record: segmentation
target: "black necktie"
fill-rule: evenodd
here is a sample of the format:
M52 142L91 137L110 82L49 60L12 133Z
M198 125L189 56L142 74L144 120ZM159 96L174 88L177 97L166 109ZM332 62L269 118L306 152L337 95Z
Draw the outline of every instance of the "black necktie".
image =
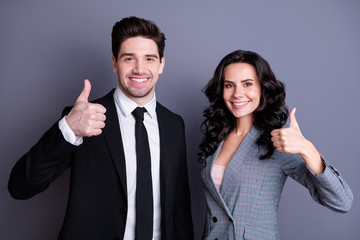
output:
M143 123L144 117L145 108L138 107L131 113L136 117L135 133L136 143L137 165L137 173L136 196L136 240L148 240L152 239L153 233L153 197L152 188L151 165L151 159L148 138L147 132L145 127Z

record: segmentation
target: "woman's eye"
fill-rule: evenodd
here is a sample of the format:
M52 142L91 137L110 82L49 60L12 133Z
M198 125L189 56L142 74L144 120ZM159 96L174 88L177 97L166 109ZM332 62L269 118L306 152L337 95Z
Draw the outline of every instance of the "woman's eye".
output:
M248 82L243 85L245 86L251 86L253 84Z

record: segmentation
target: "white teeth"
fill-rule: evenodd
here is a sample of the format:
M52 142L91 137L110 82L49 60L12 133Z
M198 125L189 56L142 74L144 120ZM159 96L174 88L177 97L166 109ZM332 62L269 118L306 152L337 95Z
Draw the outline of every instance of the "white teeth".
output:
M249 102L245 102L241 103L232 103L236 106L241 106L247 104Z
M130 78L131 80L139 83L143 82L147 80L147 78Z

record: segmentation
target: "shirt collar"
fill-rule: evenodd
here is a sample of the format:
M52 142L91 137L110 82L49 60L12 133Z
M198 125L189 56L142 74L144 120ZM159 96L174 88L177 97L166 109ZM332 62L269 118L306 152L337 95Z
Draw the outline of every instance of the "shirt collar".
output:
M139 106L122 92L118 86L115 90L114 95L115 103L117 104L121 111L123 115L127 117L132 116L132 111L137 107L143 107L147 110L147 114L153 119L156 115L156 99L155 92L153 99L148 103L143 106Z

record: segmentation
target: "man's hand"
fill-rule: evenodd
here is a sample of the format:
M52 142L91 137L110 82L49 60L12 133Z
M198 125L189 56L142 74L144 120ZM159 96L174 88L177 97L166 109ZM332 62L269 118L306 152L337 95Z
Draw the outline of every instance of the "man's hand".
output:
M72 109L69 114L65 118L66 122L75 135L79 137L88 137L100 135L102 133L102 129L106 126L104 122L106 118L105 114L106 108L100 104L89 103L88 100L89 94L90 96L91 86L89 80L85 79L84 82L84 87L82 91L76 101Z

